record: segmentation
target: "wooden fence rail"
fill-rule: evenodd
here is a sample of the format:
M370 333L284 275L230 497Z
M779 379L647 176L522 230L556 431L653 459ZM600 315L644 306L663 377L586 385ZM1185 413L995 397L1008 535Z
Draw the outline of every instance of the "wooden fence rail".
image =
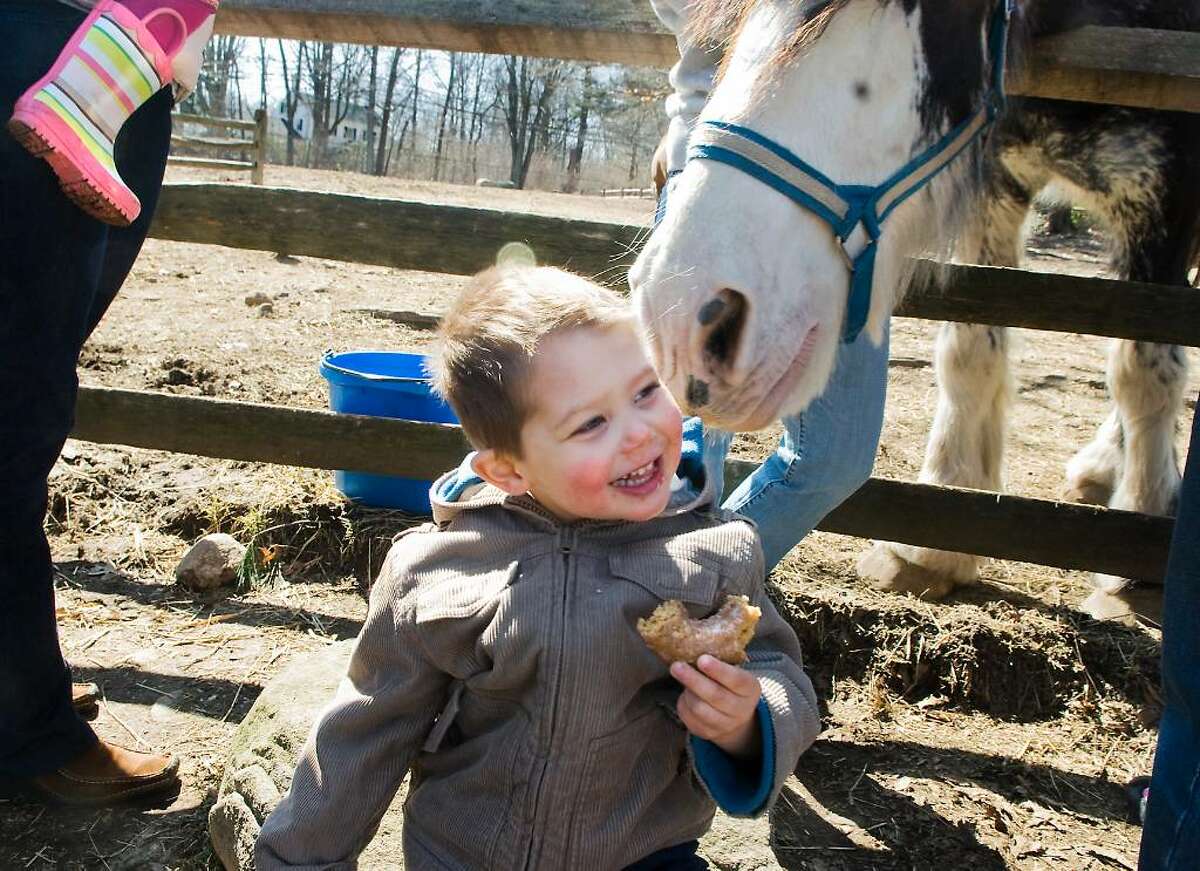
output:
M260 109L255 112L254 121L210 117L177 112L172 117L176 123L202 125L212 128L251 131L255 135L250 139L201 135L197 136L175 134L171 135L171 144L194 148L228 150L253 150L253 160L237 159L235 160L171 154L168 159L168 164L188 166L250 171L253 185L263 185L267 151L268 117L264 110Z
M543 263L565 267L621 285L648 228L612 222L566 219L499 210L306 191L213 184L173 184L164 186L151 233L160 238L456 274L472 274L490 264L501 245L516 240L528 243ZM1000 268L956 265L940 267L945 273L937 287L912 292L896 312L903 316L1098 335L1200 346L1200 293L1188 288Z
M455 0L449 4L443 0L225 0L217 17L216 30L223 33L551 57L646 66L670 67L678 57L674 38L662 28L645 0ZM1200 111L1200 34L1140 29L1085 27L1035 44L1026 71L1010 80L1011 93L1050 98L1185 111Z
M83 440L165 450L202 456L328 469L337 468L428 479L458 465L468 446L459 427L149 392L85 387L80 390L73 437ZM1096 507L873 478L817 526L821 530L1079 570L1094 571L1135 578L1162 578L1171 533L1172 519ZM725 474L730 486L753 470L753 463L730 461Z

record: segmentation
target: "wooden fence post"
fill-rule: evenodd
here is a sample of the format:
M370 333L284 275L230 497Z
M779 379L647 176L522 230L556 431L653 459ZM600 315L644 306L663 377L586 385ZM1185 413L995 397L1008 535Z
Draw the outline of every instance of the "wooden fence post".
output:
M255 163L252 172L252 185L264 185L264 173L267 151L268 116L266 110L261 108L255 111L254 118L256 123L255 136L256 140Z

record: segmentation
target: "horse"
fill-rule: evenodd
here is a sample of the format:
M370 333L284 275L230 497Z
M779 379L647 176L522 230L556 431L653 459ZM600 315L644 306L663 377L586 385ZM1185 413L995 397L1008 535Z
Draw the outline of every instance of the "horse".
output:
M1129 280L1186 286L1200 236L1200 120L1194 115L1010 96L1003 89L1005 67L1018 68L1032 41L1085 25L1200 30L1199 0L746 0L696 0L696 38L726 45L718 81L690 139L688 162L671 189L669 207L630 271L631 291L665 382L686 410L725 430L753 430L801 410L825 388L840 344L859 335L878 344L894 307L913 283L938 278L914 265L919 254L995 266L1018 267L1032 201L1051 184L1090 211L1109 232L1112 272ZM1114 405L1092 440L1066 464L1068 497L1149 514L1172 514L1180 480L1173 435L1182 408L1187 356L1176 346L1119 339L1110 348L1106 379ZM939 400L920 478L921 482L1000 491L1006 410L1010 402L1009 339L1005 328L951 322L941 327L934 355ZM859 573L880 588L939 598L978 579L979 557L879 541L859 560ZM1122 592L1130 579L1095 575L1092 607Z

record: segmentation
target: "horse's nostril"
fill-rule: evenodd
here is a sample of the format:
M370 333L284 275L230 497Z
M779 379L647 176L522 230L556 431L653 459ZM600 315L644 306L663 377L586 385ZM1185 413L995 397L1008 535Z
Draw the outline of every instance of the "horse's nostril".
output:
M697 379L693 376L689 376L687 384L686 397L688 405L693 408L699 408L708 404L709 400L709 387L707 382Z
M733 365L745 325L748 307L744 295L726 288L716 299L705 304L698 315L700 321L709 331L704 341L704 350L707 361L714 371L721 372ZM710 319L705 322L706 314Z
M702 306L698 314L698 321L703 326L709 326L721 315L727 304L724 299L717 297Z

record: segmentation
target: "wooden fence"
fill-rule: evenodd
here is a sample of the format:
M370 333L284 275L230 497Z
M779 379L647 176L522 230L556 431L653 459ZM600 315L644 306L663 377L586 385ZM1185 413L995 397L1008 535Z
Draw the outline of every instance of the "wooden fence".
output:
M161 238L451 273L474 273L505 241L524 240L542 261L620 282L646 230L612 223L561 219L513 212L303 191L210 184L166 185L151 233ZM653 19L646 0L526 0L522 3L459 0L225 0L217 20L218 32L535 55L666 67L675 57L674 41ZM466 448L460 431L453 427L152 393L91 388L80 391L76 438L235 459L427 477L455 465ZM819 525L824 530L995 557L1143 578L1161 577L1172 524L1169 518L963 489L873 479ZM972 266L952 266L941 289L910 295L898 315L1200 345L1200 294L1185 288ZM1085 27L1036 45L1027 74L1010 83L1015 94L1200 112L1200 34ZM726 476L735 481L749 471L748 463L730 462Z
M176 124L191 124L226 130L246 131L253 134L252 138L228 136L192 135L172 134L171 145L225 151L234 150L251 152L254 159L225 159L171 154L168 159L168 164L234 170L250 171L252 184L263 185L267 151L268 129L268 116L264 110L260 109L255 112L253 121L219 118L181 113L176 113L172 116Z

